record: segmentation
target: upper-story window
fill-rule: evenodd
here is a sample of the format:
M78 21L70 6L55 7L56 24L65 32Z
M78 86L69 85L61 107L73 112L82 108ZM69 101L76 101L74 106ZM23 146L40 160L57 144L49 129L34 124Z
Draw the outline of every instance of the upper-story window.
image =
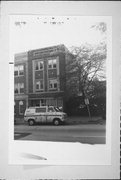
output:
M24 74L24 65L17 65L19 66L15 66L14 69L14 75L17 76L23 76Z
M20 83L19 86L20 95L22 93L24 93L24 83Z
M19 89L18 84L15 84L14 86L14 90L15 94L18 94L19 93Z
M20 66L19 67L19 75L23 75L24 73L24 66L22 65Z
M51 69L57 68L57 60L55 59L51 59L53 60L48 60L48 68Z
M50 79L49 82L49 90L57 90L58 86L58 82L57 79Z
M35 85L36 92L37 91L41 91L42 90L43 92L44 88L43 80L36 80Z
M15 94L23 94L24 92L24 83L16 83L14 89Z
M39 61L35 62L35 71L39 70L43 70L44 66L44 65L43 61Z

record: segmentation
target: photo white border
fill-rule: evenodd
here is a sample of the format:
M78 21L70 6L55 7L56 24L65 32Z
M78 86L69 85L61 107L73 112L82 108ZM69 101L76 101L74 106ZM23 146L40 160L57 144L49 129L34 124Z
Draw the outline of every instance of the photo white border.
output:
M9 151L10 160L10 164L37 164L60 165L110 165L111 163L111 128L112 106L112 55L111 57L112 51L112 18L108 16L88 16L83 16L83 18L88 19L87 20L91 18L99 22L105 22L107 26L107 48L106 71L106 75L107 87L106 85L107 93L107 98L106 129L106 144L97 144L93 145L80 143L78 142L74 143L66 142L68 143L58 142L37 141L23 140L14 140L14 108L13 110L14 104L14 93L13 95L14 89L13 90L14 85L14 78L13 74L14 70L14 64L10 65L10 71L9 78L10 76L9 99L9 115L10 113L9 120L9 126L10 132L9 137L10 153ZM34 156L42 157L46 158L46 160L29 159L24 156L23 158L23 154L25 155L30 154ZM11 58L11 52L13 52L13 49L14 45L12 46L11 42L12 40L10 36L10 62L14 62L14 60L13 53ZM19 18L21 19L21 16L17 15L11 15L10 18L10 26L13 18L16 22ZM29 15L25 15L25 19L24 19L24 15L22 15L22 19L25 20L26 21L26 18L30 17L31 19L31 15L27 14ZM38 14L39 18L40 17L44 15ZM11 25L9 30L11 31Z
M0 157L1 159L1 165L0 170L2 177L35 178L41 178L39 177L50 178L82 178L111 179L113 178L118 179L120 176L120 129L119 94L119 77L118 79L119 71L120 51L119 38L121 25L120 20L121 14L120 10L121 6L120 2L57 2L59 3L53 2L37 2L32 2L31 4L28 2L3 2L2 11L2 32L2 49L1 56L3 57L1 61L2 65L1 74L5 69L6 75L1 81L1 85L5 86L5 80L9 77L9 73L6 72L8 65L6 59L8 59L8 52L9 50L8 45L9 21L8 15L13 14L39 14L43 14L48 15L53 13L53 9L56 9L56 14L61 15L63 12L63 15L76 15L107 16L112 16L112 20L113 24L112 26L113 30L113 45L112 43L113 52L112 50L113 55L112 70L113 74L112 79L112 87L113 85L112 92L112 120L111 127L112 125L111 138L111 165L97 166L32 166L26 165L28 166L13 166L7 165L8 159L7 152L8 154L8 144L7 146L8 138L8 129L9 131L8 122L8 111L1 107L2 111L3 122L1 127L0 132L4 137L4 141L1 141L1 150L3 150ZM8 102L8 96L3 96L3 94L8 92L8 88L1 88L1 98L2 102Z

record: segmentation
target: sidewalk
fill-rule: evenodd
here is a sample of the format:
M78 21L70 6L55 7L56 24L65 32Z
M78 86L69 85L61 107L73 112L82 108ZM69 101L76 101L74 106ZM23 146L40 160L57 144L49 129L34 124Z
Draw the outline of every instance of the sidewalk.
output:
M75 116L70 116L68 122L69 120L69 124L105 124L106 122L107 121L101 118L103 117L91 117L91 120L89 117Z
M15 118L14 124L16 125L23 124L24 124L24 118Z

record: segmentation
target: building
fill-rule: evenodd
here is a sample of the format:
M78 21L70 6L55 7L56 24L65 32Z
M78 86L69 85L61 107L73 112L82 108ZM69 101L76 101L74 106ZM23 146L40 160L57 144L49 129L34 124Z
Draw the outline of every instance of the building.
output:
M25 110L28 105L28 53L26 52L24 53L20 53L15 55L15 60L14 65L15 63L14 70L14 112L15 116L23 116L23 114Z
M68 51L64 45L57 45L59 46L54 46L46 48L38 49L29 51L25 53L16 54L15 57L15 68L14 72L15 84L14 90L15 88L15 116L18 117L23 116L24 112L27 107L36 106L52 105L53 106L60 107L64 108L64 94L66 86L65 75L66 57L66 52Z

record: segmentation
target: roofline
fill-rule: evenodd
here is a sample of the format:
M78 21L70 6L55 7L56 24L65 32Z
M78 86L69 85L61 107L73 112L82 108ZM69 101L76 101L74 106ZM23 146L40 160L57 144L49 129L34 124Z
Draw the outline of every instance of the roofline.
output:
M33 51L44 50L48 49L49 50L51 48L64 47L65 48L67 47L63 44L58 44L60 45L49 46L45 46L47 47L40 48L29 50L28 51L28 52Z
M68 50L68 48L63 44L58 44L60 45L50 46L47 47L34 49L23 52L20 52L15 54L15 58L23 56L23 57L27 55L28 52L33 51L44 50L48 49L49 51L49 48L55 48L60 47L64 47L67 52Z

